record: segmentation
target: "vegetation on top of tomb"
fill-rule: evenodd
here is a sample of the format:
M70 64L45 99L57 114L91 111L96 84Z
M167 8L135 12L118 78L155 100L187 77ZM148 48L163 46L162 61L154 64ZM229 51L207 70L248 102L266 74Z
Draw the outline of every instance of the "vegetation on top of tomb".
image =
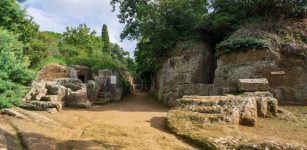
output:
M259 21L263 19L267 21L277 21L289 18L304 17L306 14L307 2L299 0L291 1L275 0L271 1L263 0L252 1L238 0L157 0L149 0L112 0L111 4L113 5L114 9L119 9L118 17L121 23L126 25L120 37L132 40L138 40L137 51L136 49L135 54L137 65L137 71L144 82L150 85L150 81L167 55L169 51L175 47L176 43L189 39L194 39L203 40L209 43L213 47L229 37L233 32L246 24ZM247 38L231 42L227 49L231 49L238 46L242 48L252 47L265 47L264 42L254 39ZM226 42L222 42L219 47L222 47Z

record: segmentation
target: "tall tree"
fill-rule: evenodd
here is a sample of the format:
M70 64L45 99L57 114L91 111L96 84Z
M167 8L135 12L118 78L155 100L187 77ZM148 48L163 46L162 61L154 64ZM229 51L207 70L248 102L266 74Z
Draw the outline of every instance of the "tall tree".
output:
M110 43L109 37L108 28L106 24L103 24L101 36L102 41L104 45L103 47L103 51L109 53L111 52Z
M80 47L85 53L89 54L95 51L96 50L100 50L101 48L101 40L96 36L96 32L95 30L91 30L86 24L82 24L77 27L67 27L66 30L63 34L64 43L67 44L74 45L72 46Z
M31 40L35 38L38 32L38 30L39 26L33 22L33 19L27 15L25 10L21 8L20 4L18 4L16 0L1 0L0 3L0 26L1 26L10 31L18 35L18 39L26 43L30 42ZM19 2L23 2L25 0L19 0Z

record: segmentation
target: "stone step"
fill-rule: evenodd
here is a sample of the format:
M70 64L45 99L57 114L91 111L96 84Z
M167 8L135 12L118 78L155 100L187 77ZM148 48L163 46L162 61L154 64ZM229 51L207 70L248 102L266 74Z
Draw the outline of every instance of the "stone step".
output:
M92 103L97 104L106 104L110 102L112 100L109 98L98 98L97 100Z
M182 96L184 97L178 100L177 99L177 104L179 107L183 105L188 105L195 106L199 105L204 106L218 106L218 105L222 106L227 105L231 105L233 103L237 103L240 101L236 102L236 97L234 96Z
M223 113L223 108L220 106L197 106L193 107L186 107L181 109L189 110L195 112L203 113L212 114L219 114Z

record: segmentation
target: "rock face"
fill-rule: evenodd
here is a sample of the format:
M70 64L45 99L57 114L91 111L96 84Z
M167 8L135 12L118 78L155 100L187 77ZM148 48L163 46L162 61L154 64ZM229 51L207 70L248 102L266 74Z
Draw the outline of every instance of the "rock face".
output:
M89 81L87 80L92 80L93 78L92 72L91 72L89 67L88 66L74 65L71 67L73 68L77 71L77 75L80 80L84 83L86 83Z
M280 102L284 104L307 104L307 97L306 92L302 92L307 90L307 77L303 75L307 73L307 68L300 66L294 66L287 68L282 68L280 64L283 60L275 53L267 49L268 50L260 50L254 51L252 50L244 52L233 53L221 56L218 60L218 62L215 79L215 84L229 88L233 91L237 90L236 82L240 79L249 78L267 78L268 82L270 84L269 88L264 82L260 90L268 88ZM249 88L253 88L246 85L245 87L243 83L239 85L239 89L245 91L249 91L248 87Z
M233 39L243 37L260 37L266 40L269 46L263 49L254 49L234 50L230 53L219 55L217 62L217 68L215 74L215 79L214 84L220 85L228 88L233 91L237 90L236 88L238 79L247 79L266 78L269 83L269 91L283 104L301 104L306 105L307 103L307 78L307 53L306 55L307 47L306 42L301 39L306 39L306 32L305 31L307 23L307 19L303 19L290 22L284 22L276 24L272 24L268 31L267 25L248 26L236 31L229 39ZM281 29L287 34L285 35L273 30ZM298 38L299 35L305 38Z
M26 96L23 104L22 107L26 109L33 110L43 111L47 110L51 108L55 108L59 111L62 110L62 106L75 107L87 108L90 107L90 103L87 97L87 92L86 85L82 83L79 79L75 78L63 78L61 79L55 79L51 81L47 81L33 82L32 87L32 88Z
M182 92L180 91L180 87L184 86L187 84L203 84L208 83L212 75L212 67L213 57L209 50L208 46L202 43L187 42L180 45L178 45L173 51L171 55L163 64L161 68L158 72L152 86L152 90L155 90L158 97L165 105L172 106L174 103L174 101L182 96Z
M105 70L99 70L97 74L97 75L94 76L95 84L94 82L88 83L88 90L90 93L89 97L91 97L94 103L99 104L107 104L105 103L120 101L124 95L124 88L120 79L123 75L119 72L121 71L116 71L108 69L103 69Z
M54 79L63 78L77 78L77 71L75 69L60 65L55 64L51 64L44 67L39 71L37 77L37 81L43 81L41 80L50 81Z
M208 121L219 122L221 121L226 122L250 126L255 126L257 122L257 117L266 117L269 115L277 115L277 99L273 98L272 94L268 92L248 92L241 95L213 96L184 96L176 101L175 109L183 110L187 110L202 113L208 115ZM262 108L259 111L258 108Z

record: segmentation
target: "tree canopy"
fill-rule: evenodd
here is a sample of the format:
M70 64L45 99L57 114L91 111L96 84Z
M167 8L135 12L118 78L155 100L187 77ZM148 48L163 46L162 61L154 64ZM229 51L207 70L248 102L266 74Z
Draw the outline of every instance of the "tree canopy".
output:
M35 38L38 31L39 26L35 23L33 21L32 17L31 17L27 15L25 10L21 8L21 6L15 1L17 0L1 0L0 3L0 13L1 11L0 20L0 26L18 35L18 39L26 43L30 42L31 40ZM19 0L19 2L24 2L21 0Z
M114 9L120 9L118 14L119 22L126 25L121 34L121 39L138 40L137 49L135 53L136 61L138 65L137 69L144 82L150 82L148 79L152 76L159 67L160 63L167 55L170 50L180 41L189 39L204 40L211 44L213 48L228 35L241 25L248 21L260 18L265 19L283 19L291 17L300 17L306 15L307 1L303 0L294 0L292 1L284 0L200 0L117 0L112 0L111 3Z

